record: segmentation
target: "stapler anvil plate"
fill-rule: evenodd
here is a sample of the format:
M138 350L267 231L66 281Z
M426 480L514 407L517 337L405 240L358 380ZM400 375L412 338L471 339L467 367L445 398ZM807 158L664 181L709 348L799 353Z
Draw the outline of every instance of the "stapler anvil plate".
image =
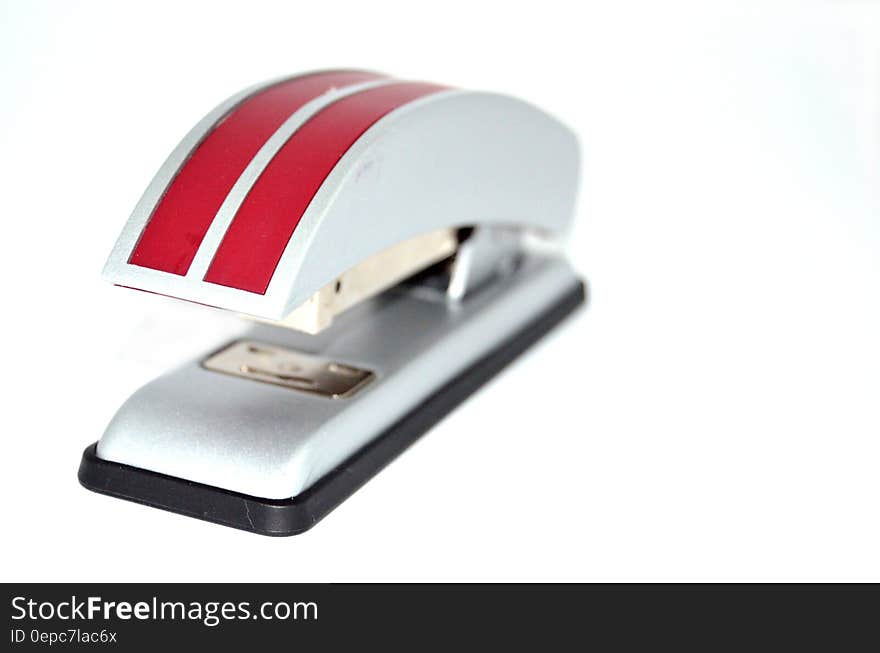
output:
M91 490L262 534L291 535L307 530L445 415L584 301L584 286L558 249L571 220L580 169L576 139L566 127L531 105L506 96L460 90L357 71L327 71L271 81L230 97L199 122L170 155L131 214L106 264L104 275L112 283L232 311L256 320L240 340L209 345L203 356L143 386L121 406L100 441L84 450L79 481Z

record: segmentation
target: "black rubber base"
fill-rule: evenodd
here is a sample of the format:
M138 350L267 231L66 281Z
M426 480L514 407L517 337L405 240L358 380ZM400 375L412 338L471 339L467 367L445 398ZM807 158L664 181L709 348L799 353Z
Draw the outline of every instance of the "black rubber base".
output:
M78 474L80 484L93 491L240 529L271 536L290 536L306 531L348 497L417 439L585 301L585 286L580 282L553 306L527 326L452 380L379 436L298 496L287 500L270 500L242 494L101 459L96 456L96 443L84 451Z

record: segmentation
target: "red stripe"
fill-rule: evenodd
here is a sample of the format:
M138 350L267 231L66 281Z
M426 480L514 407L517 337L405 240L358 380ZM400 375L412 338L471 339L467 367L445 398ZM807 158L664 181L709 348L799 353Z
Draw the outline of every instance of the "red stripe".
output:
M306 103L333 88L383 78L378 74L350 71L339 71L307 75L276 84L248 98L220 120L198 146L178 172L155 209L129 259L128 263L181 275L186 274L204 236L226 196L245 168L262 146L287 118Z
M371 125L393 110L420 97L446 89L446 87L422 83L394 83L358 92L341 99L319 111L294 133L271 161L250 191L230 225L205 276L205 281L256 293L265 294L278 263L299 221L324 180L344 154Z

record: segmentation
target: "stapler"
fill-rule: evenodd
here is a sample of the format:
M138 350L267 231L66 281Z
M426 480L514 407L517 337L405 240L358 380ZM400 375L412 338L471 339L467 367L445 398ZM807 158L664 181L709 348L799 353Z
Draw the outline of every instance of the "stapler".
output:
M166 160L134 209L106 263L103 276L114 284L232 311L254 320L252 326L236 341L209 344L205 354L143 386L121 406L99 441L85 449L78 480L90 490L260 534L295 535L311 527L438 421L585 301L585 285L561 253L561 242L571 222L579 178L579 151L575 135L564 125L528 103L499 94L469 91L355 70L317 72L265 82L231 97L198 122Z

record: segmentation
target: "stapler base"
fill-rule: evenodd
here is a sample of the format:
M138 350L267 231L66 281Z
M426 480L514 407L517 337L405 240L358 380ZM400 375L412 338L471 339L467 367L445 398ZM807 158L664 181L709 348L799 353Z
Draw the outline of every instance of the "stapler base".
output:
M92 491L268 536L287 536L301 533L309 529L444 417L582 304L586 297L585 284L578 282L543 312L440 388L378 436L297 496L281 500L260 498L103 459L97 456L97 444L93 444L84 451L78 475L81 484Z

